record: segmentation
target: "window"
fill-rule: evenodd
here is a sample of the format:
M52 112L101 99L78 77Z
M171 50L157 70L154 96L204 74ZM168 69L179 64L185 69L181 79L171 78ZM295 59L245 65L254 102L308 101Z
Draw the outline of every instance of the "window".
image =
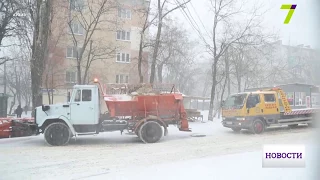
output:
M274 94L264 94L265 103L266 102L275 102L276 101L275 96Z
M122 75L116 75L116 83L128 83L128 79L129 77L130 76L126 75L120 74Z
M82 35L84 34L84 30L83 26L79 23L73 23L75 22L71 23L71 29L69 26L69 31L70 35L72 33L78 35ZM72 28L72 32L71 30Z
M118 8L118 17L119 17L123 19L131 19L131 10L122 8Z
M254 106L255 105L257 104L260 103L260 96L258 94L254 94L254 95L249 96Z
M76 83L77 77L77 73L73 71L67 71L66 74L66 82L69 83Z
M295 106L306 106L306 93L304 92L295 92Z
M286 93L287 99L288 101L291 106L295 105L294 104L294 93L292 92L288 92Z
M116 37L118 41L119 40L125 40L129 41L130 40L130 36L131 32L130 31L118 30L117 33Z
M225 101L225 102L223 106L223 107L227 109L230 108L234 109L238 109L242 108L243 104L244 105L246 97L247 99L247 94L237 94L235 95L229 96Z
M78 56L78 54L79 56L81 52L81 48L73 47L67 47L67 53L66 57L69 58L77 58Z
M247 108L257 107L255 106L260 103L260 96L257 94L252 94L254 95L249 95L247 99L247 103L246 104Z
M120 62L129 63L130 61L130 54L126 53L117 53L117 55L116 62Z
M75 95L74 102L80 102L81 100L81 90L77 90Z
M84 9L84 0L70 0L70 9L73 10L80 10Z
M91 90L82 90L82 101L91 101L92 99L92 95Z

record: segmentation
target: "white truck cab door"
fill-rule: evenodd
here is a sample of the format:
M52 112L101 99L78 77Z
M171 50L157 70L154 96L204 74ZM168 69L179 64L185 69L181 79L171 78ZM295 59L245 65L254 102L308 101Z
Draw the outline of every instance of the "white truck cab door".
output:
M89 125L96 124L95 109L93 95L93 89L88 88L88 89L83 88L85 89L75 89L74 91L74 95L72 100L70 103L70 115L73 125Z

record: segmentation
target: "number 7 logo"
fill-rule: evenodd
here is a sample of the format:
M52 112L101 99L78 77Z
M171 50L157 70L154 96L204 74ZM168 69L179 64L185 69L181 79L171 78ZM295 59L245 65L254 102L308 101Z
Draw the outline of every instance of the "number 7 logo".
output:
M294 12L294 9L295 11L297 5L295 4L290 5L292 4L283 4L281 7L281 9L288 10L289 10L289 11L284 21L284 24L289 24L289 23Z

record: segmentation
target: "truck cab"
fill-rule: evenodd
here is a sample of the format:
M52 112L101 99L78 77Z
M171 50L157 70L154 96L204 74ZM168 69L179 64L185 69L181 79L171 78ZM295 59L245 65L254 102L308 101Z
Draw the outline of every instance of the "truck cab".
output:
M99 122L100 112L100 99L99 90L98 86L94 85L75 85L72 90L72 92L68 96L68 101L64 103L45 105L36 108L35 113L35 121L38 127L38 133L45 133L49 126L53 124L66 125L70 128L70 136L73 136L79 134L96 133Z

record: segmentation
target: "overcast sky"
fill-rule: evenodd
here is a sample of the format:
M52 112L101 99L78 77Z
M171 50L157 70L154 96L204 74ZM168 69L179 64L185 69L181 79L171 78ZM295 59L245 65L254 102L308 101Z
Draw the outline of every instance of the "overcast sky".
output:
M247 3L247 6L249 6L260 1L264 3L266 9L269 9L265 16L264 21L264 26L271 30L274 29L278 31L281 38L284 44L296 45L300 44L309 45L313 48L319 48L319 45L316 45L317 42L315 37L317 34L317 29L315 25L316 19L319 20L316 15L316 10L315 8L317 0L247 0L252 2ZM212 14L209 13L209 4L210 0L191 0L191 4L188 4L188 8L200 28L204 29L199 19L200 19L206 28L210 33L212 25ZM282 4L297 4L296 9L289 24L283 24L284 20L288 12L287 10L281 10L280 8ZM182 21L185 26L194 38L198 38L196 32L191 26L188 22L185 17L180 10L176 10L172 15ZM179 0L179 2L183 2L183 0Z

